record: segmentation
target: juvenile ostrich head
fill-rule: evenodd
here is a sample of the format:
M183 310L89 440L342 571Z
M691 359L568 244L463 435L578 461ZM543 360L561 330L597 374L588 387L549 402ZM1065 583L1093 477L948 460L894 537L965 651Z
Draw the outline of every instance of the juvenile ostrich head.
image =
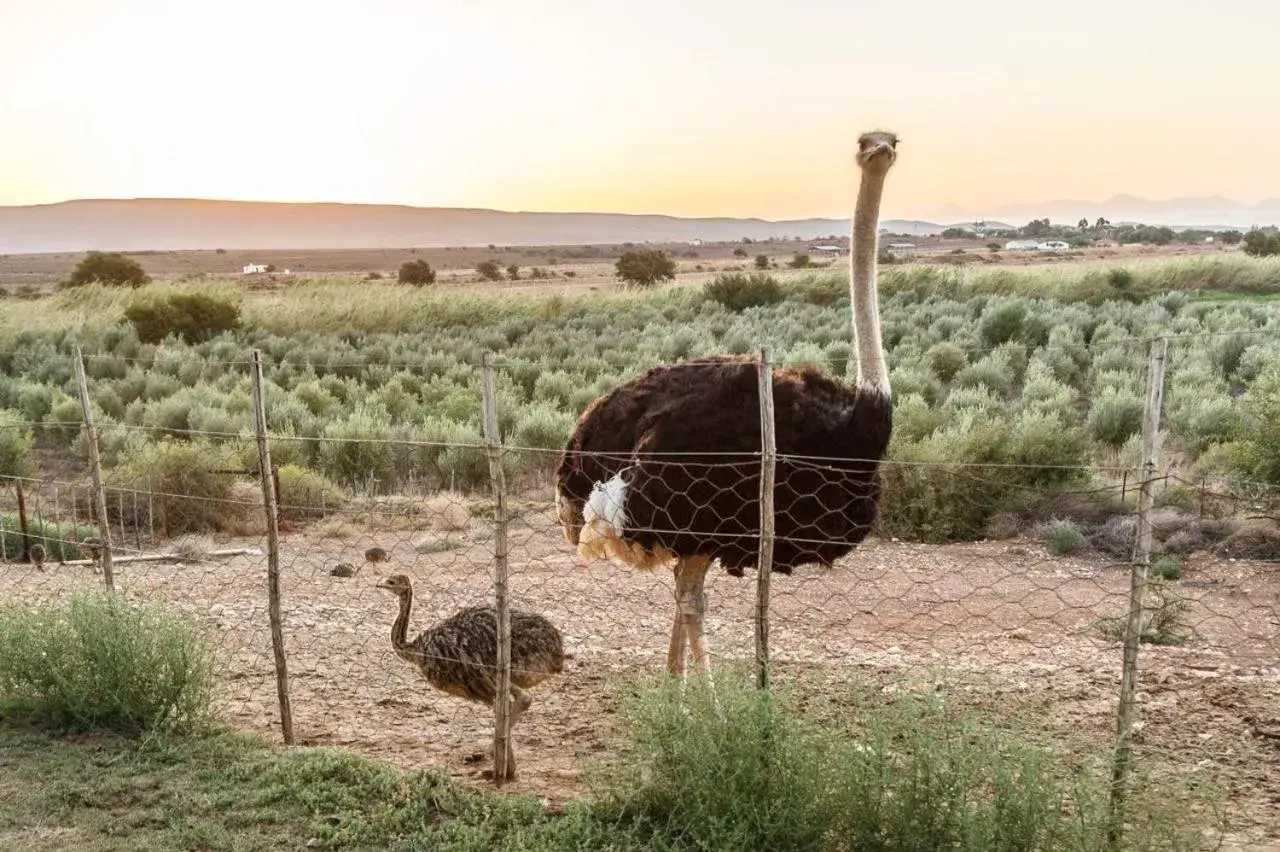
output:
M396 574L388 577L377 584L377 587L383 589L390 591L398 596L402 596L408 594L412 594L412 584L408 576L403 574Z

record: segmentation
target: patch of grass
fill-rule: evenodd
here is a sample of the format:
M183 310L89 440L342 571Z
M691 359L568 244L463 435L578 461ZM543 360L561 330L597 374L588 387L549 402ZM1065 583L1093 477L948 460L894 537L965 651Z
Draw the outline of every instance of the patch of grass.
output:
M613 852L782 849L861 850L1100 850L1106 799L1105 767L1073 769L1074 760L1022 744L985 717L957 710L941 697L907 692L890 696L861 681L827 704L804 700L785 684L772 695L758 692L735 670L717 678L717 702L702 682L630 684L624 717L630 733L625 755L591 771L593 793L553 813L530 796L471 791L437 771L408 772L337 749L276 749L254 736L224 733L182 738L158 736L136 741L109 735L71 740L11 730L0 733L0 790L0 846L42 852L65 849L226 849L302 848L482 852L609 850ZM1136 778L1125 849L1192 849L1198 827L1167 783Z
M1068 520L1058 520L1051 523L1045 534L1045 540L1050 551L1056 555L1063 556L1079 551L1084 545L1086 541L1084 536L1076 524Z
M198 623L160 601L136 601L102 589L81 589L61 598L30 605L11 600L0 607L0 708L6 717L24 717L56 729L137 734L149 731L197 729L208 722L210 702L215 690L214 652Z
M844 850L1093 850L1102 848L1108 778L1103 767L1074 769L1058 754L1024 744L978 713L961 711L937 695L905 692L887 698L871 684L850 683L849 693L825 708L812 705L783 685L771 694L758 692L737 673L717 676L714 698L705 683L643 685L624 707L630 742L622 759L594 779L592 815L628 839L614 848L674 850L801 849ZM1197 828L1177 821L1177 806L1157 801L1135 803L1125 849L1194 849Z
M1181 570L1181 562L1176 556L1168 555L1162 555L1152 562L1148 569L1148 576L1166 581L1176 581L1180 578Z
M1156 645L1183 645L1194 635L1185 621L1191 604L1159 576L1149 574L1146 597L1143 606L1139 642ZM1102 619L1095 623L1095 628L1103 636L1112 641L1123 641L1127 624L1127 616Z

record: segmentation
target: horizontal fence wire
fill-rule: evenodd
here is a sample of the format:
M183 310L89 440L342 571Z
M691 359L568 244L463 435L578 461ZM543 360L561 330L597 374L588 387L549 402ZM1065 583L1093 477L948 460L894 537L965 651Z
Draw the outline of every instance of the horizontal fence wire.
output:
M774 559L769 616L770 670L814 701L846 701L854 681L882 692L942 693L1010 728L1028 729L1082 761L1108 759L1113 743L1140 469L1139 460L1081 464L890 457L878 463L879 497L844 479L859 461L814 450L776 455ZM449 642L449 625L492 616L495 510L484 440L422 441L385 434L292 435L277 429L268 392L266 416L278 490L281 613L297 742L347 746L403 766L439 765L471 777L490 764L494 713L484 699L497 667ZM641 570L619 564L624 548L581 556L555 491L563 441L539 448L504 439L513 681L528 682L532 705L511 730L525 790L582 790L581 762L618 750L617 698L634 680L664 671L677 610L677 582L660 546L684 540L692 527L725 557L707 571L705 624L713 671L753 670L760 451L722 451L710 435L706 451L580 453L607 469L636 465L679 486L642 513L651 523L627 528L630 539L652 542L658 556ZM1145 601L1134 752L1137 767L1229 779L1228 821L1243 840L1280 834L1280 773L1272 757L1280 729L1280 495L1269 483L1225 475L1201 476L1171 465L1157 476L1153 559ZM238 727L280 735L266 590L268 544L256 456L189 455L148 469L107 466L104 495L120 594L161 597L206 625L218 648L222 688L218 710ZM85 541L99 536L89 477L73 465L56 473L0 477L0 596L34 603L102 582ZM253 433L113 423L111 427L178 447L234 447ZM555 665L522 650L516 636L525 615L544 618L563 636L564 659ZM414 592L404 637L392 630L405 600L387 581L406 576ZM80 429L78 420L0 422L4 429ZM856 530L845 521L875 503L874 520ZM41 565L30 560L33 543L46 549ZM425 631L428 637L413 648L396 647Z

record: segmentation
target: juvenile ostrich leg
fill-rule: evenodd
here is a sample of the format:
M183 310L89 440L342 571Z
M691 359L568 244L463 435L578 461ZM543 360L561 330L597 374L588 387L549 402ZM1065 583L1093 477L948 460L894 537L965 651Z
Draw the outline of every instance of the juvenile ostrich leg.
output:
M758 361L727 356L655 367L591 402L580 416L557 469L556 506L565 537L583 559L603 557L641 571L668 568L673 571L676 606L666 663L671 674L684 675L689 652L699 673L709 673L709 651L705 629L705 575L715 560L737 578L758 561L760 450ZM891 393L879 322L876 287L877 226L884 181L896 158L896 135L877 131L860 136L855 160L862 173L852 226L851 277L852 335L859 362L852 387L812 369L772 371L776 443L774 572L785 575L805 563L827 566L853 550L866 536L877 514L880 492L879 463L887 450L892 428ZM822 458L820 466L797 457Z

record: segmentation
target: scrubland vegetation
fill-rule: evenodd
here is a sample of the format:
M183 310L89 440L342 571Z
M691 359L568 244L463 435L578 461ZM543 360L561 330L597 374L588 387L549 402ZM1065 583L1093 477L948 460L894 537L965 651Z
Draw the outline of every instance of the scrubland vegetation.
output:
M274 750L258 737L229 733L210 712L218 662L197 620L168 605L95 589L30 609L11 603L0 615L0 781L9 794L0 805L0 844L25 849L109 849L126 837L129 848L269 848L290 847L470 850L682 850L829 849L1091 850L1105 848L1106 769L1067 747L1054 750L1029 745L991 719L927 688L887 696L871 684L850 680L825 697L798 701L786 679L772 694L756 691L742 671L722 669L714 698L704 682L620 682L622 753L589 765L589 792L555 814L532 797L473 792L436 771L406 772L333 748ZM1205 779L1193 776L1176 782L1143 779L1130 806L1125 849L1193 849L1202 819L1187 810L1186 794Z
M226 477L199 477L196 470L252 465L248 352L257 346L267 357L268 426L275 434L274 459L288 467L286 504L349 489L393 490L406 478L462 489L484 488L488 471L481 445L478 365L485 350L498 352L500 420L508 445L527 449L510 455L511 475L544 473L586 402L653 363L769 348L777 362L849 376L852 354L847 283L838 273L794 274L781 280L759 273L723 276L701 288L681 287L579 297L440 293L379 282L301 283L274 294L250 294L231 283L201 283L197 300L181 285L152 284L133 290L90 284L12 306L0 324L0 473L31 471L32 444L83 453L70 353L77 341L85 351L106 462L116 483L166 480L165 492L225 496ZM1280 260L1237 257L1127 265L979 271L917 266L883 268L881 307L897 409L882 524L887 534L929 541L977 537L996 516L1035 514L1035 502L1056 489L1085 482L1090 466L1136 467L1149 337L1171 335L1165 410L1166 450L1203 471L1280 481L1276 408L1280 392L1280 300ZM185 319L157 344L154 320L177 310ZM211 517L176 520L177 532L218 525Z

